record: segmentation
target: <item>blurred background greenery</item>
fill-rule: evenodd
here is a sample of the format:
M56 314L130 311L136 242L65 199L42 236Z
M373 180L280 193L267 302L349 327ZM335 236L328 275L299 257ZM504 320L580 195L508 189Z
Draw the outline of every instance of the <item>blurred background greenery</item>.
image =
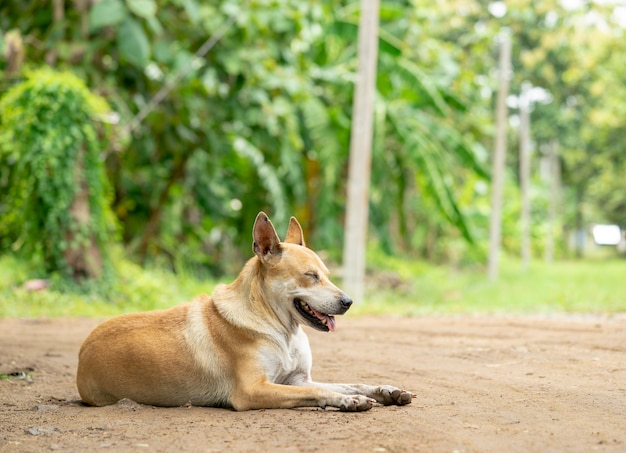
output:
M249 0L219 2L195 0L37 0L29 2L6 0L0 6L0 316L100 315L171 306L232 277L251 254L251 225L258 210L266 210L282 235L290 215L296 215L304 227L308 244L338 269L341 260L359 3L355 1ZM626 260L616 247L595 247L588 232L597 222L626 226L626 3L622 1L518 0L503 2L410 0L381 2L374 142L370 199L367 299L354 307L362 313L559 312L613 312L626 310ZM490 207L490 156L493 146L498 32L509 28L513 42L513 70L510 84L508 145L502 226L503 269L497 282L485 278ZM531 221L532 266L519 266L521 244L518 139L518 95L523 81L531 82L536 96L532 108ZM558 222L548 223L548 206L554 193L546 172L550 144L557 142L560 155ZM554 259L543 262L549 236L556 237ZM31 291L23 284L36 278L45 278L43 291ZM168 90L158 104L150 101L163 88Z

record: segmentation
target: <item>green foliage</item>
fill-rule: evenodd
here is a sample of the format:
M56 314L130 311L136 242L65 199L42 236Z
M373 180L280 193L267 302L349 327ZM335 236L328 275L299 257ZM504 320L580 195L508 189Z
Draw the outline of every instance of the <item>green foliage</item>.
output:
M103 0L78 4L56 20L51 3L7 0L0 3L0 46L8 31L22 35L29 64L69 67L108 101L125 129L164 85L172 88L133 131L115 144L117 152L106 154L107 171L114 190L113 212L122 227L124 244L136 259L176 268L189 262L217 273L231 271L228 266L249 255L249 227L259 209L269 210L279 230L293 213L302 221L311 245L337 255L342 239L352 102L356 66L359 1L276 0L205 2L198 0ZM388 253L407 249L413 257L464 264L483 259L490 211L488 166L496 85L495 36L504 25L512 28L514 39L514 72L510 92L515 95L524 79L551 92L554 101L548 104L534 104L532 129L539 156L544 144L557 137L562 150L564 224L571 225L578 214L594 215L600 221L624 222L624 203L621 188L626 162L622 148L624 108L624 33L611 16L610 5L591 4L578 8L556 0L507 2L505 17L495 18L484 2L457 0L434 4L425 0L383 1L380 8L379 52L369 232ZM519 211L516 169L517 141L510 134L503 242L508 252L516 254L519 247ZM534 177L533 243L539 254L545 231L546 185ZM220 30L225 32L206 56L193 54ZM591 16L604 20L605 28L588 21ZM0 53L0 72L7 64ZM537 158L532 169L538 174Z
M185 260L219 271L233 247L246 257L250 244L240 239L260 208L270 210L276 225L285 225L291 213L301 218L312 245L336 250L342 241L353 85L356 67L356 38L359 10L357 1L335 3L288 0L248 2L229 1L217 6L196 1L104 0L63 19L64 32L50 34L54 19L47 8L39 21L32 21L15 0L2 6L3 17L15 17L11 24L45 44L45 48L29 50L29 59L40 62L60 46L72 50L58 53L59 65L71 65L93 86L98 86L126 125L163 85L174 80L173 88L121 146L127 150L108 156L107 165L115 191L113 210L123 227L125 243L141 260L152 259L175 267ZM467 239L474 234L453 189L477 171L484 178L484 157L475 136L454 130L467 119L462 93L449 90L448 50L431 43L437 50L426 56L412 24L420 21L412 7L385 1L381 7L380 66L372 199L372 224L378 236L403 240L388 242L389 250L411 244L411 225L426 224L431 229L458 231ZM232 16L237 19L207 56L198 59L192 54Z
M466 207L460 205L456 187L474 174L486 179L485 163L486 153L472 137L459 131L455 119L465 116L466 108L459 95L451 91L439 74L446 71L442 66L446 49L440 48L441 54L422 57L414 44L413 9L385 2L381 7L382 26L379 41L379 50L374 147L372 159L372 185L370 201L370 221L381 244L388 252L414 245L411 232L417 224L433 230L448 228L454 234L458 231L466 241L472 242L473 231L465 212ZM313 57L320 70L316 75L323 104L312 102L303 105L303 116L311 152L324 170L313 175L320 178L321 186L311 194L318 199L319 221L325 231L337 231L336 212L344 202L341 190L331 192L328 188L345 179L343 159L347 159L348 138L342 129L349 121L349 111L340 117L332 107L352 104L352 74L356 49L358 9L352 1L345 8L334 11L335 21L329 24L317 43Z
M455 0L432 8L430 1L416 0L416 5L421 14L428 17L423 33L448 43L460 72L454 83L478 80L481 87L473 93L471 105L475 112L482 114L484 106L491 107L495 86L489 75L495 65L494 36L505 27L510 29L513 40L513 68L510 91L514 98L525 80L545 90L552 99L532 104L531 132L535 147L532 172L539 173L539 164L546 152L546 145L555 139L559 145L562 184L560 222L566 230L584 230L593 222L613 222L626 226L626 210L620 201L623 183L618 182L626 160L622 145L625 111L624 57L625 33L617 4L596 2L572 4L555 0L547 0L539 4L529 0L501 3L507 8L503 17L494 17L484 2ZM511 127L508 161L513 168L517 162L518 142ZM536 190L546 190L538 177L534 183ZM546 215L535 217L539 228ZM517 116L516 108L509 111L511 117Z
M129 17L120 25L118 32L118 46L120 53L120 57L124 59L133 65L140 68L144 67L149 62L150 56L150 45L148 39L139 23L133 19Z
M65 254L69 250L78 250L93 239L102 250L111 238L110 194L102 161L102 152L105 145L104 127L95 127L99 116L109 111L104 100L90 93L82 81L70 73L59 73L45 69L29 73L27 80L13 87L0 99L0 235L2 248L21 252L40 263L49 271L60 271L66 275L71 273ZM70 213L84 186L88 193L88 213L78 213L89 221L82 221Z
M127 12L123 0L102 0L94 5L89 14L89 28L93 31L97 31L106 26L112 26L121 24L127 16Z

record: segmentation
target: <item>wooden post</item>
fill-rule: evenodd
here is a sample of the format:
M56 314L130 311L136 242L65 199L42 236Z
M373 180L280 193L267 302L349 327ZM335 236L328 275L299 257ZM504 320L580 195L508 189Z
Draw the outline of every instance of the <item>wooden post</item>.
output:
M492 164L492 208L490 222L490 241L488 265L488 275L491 280L497 279L499 267L499 257L501 245L501 216L503 187L506 145L507 113L506 99L508 95L509 82L511 69L511 40L508 30L502 30L499 35L499 85L496 109L496 134L494 152Z
M343 260L343 286L347 294L357 301L361 301L365 293L364 285L365 279L365 252L367 240L368 209L371 166L371 152L373 133L373 123L376 73L378 50L379 0L361 0L361 12L358 37L358 71L353 102L347 198Z
M520 149L519 147L520 170L521 212L521 253L522 265L524 269L528 269L531 258L531 211L529 191L530 187L530 110L531 104L529 96L530 87L530 83L524 81L519 100L520 122L519 132L520 136Z

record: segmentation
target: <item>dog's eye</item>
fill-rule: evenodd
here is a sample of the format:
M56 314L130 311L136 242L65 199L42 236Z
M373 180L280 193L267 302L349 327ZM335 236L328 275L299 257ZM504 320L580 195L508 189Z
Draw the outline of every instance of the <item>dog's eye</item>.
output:
M311 278L317 282L321 281L320 280L319 275L317 272L311 271L310 272L306 272L305 275Z

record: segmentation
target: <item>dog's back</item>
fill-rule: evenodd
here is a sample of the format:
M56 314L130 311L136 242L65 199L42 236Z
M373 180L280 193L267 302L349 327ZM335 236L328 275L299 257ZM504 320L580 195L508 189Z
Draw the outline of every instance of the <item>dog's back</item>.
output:
M113 404L123 398L128 398L141 403L162 406L179 406L189 403L194 405L227 406L232 389L232 378L224 374L231 368L225 362L230 359L215 347L207 322L219 323L221 318L207 317L207 311L214 310L212 300L206 295L191 303L180 305L168 310L123 315L105 322L96 328L85 341L80 349L77 376L78 389L81 397L86 403L98 406ZM217 329L224 326L211 326Z

